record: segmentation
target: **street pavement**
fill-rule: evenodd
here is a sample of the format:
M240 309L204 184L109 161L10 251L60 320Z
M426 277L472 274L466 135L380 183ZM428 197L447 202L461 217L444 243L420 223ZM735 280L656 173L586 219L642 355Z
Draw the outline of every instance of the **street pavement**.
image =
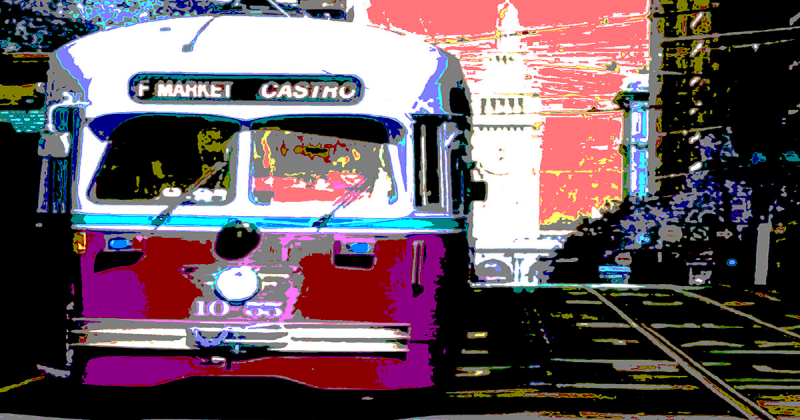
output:
M525 324L526 328L501 328L491 322L468 320L458 347L461 353L446 389L375 392L319 391L275 379L190 379L150 388L108 388L72 385L62 379L46 376L0 384L0 413L62 418L334 418L441 418L466 419L474 416L504 414L498 418L729 418L778 419L800 418L800 308L793 306L794 297L769 289L742 290L723 287L685 288L664 286L628 287L551 286L532 289L483 290L476 295L495 304L493 319L502 319L511 324ZM546 334L548 352L539 351L544 342L540 335Z

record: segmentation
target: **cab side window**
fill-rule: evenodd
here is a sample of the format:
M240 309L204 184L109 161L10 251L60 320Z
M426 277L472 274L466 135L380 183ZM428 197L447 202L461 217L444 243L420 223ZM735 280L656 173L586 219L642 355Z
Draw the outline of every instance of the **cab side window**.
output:
M420 211L433 212L440 212L444 210L444 202L442 198L442 185L440 157L440 138L441 119L431 116L420 116L415 118L414 131L414 151L415 173L415 205Z

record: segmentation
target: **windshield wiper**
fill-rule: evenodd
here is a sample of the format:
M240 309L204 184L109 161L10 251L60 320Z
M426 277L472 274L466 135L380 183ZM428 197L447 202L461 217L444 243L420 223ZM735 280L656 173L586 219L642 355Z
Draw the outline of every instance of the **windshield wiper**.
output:
M176 197L174 201L171 202L167 208L156 216L151 223L151 225L158 227L164 224L169 219L171 212L181 205L194 202L187 199L187 194L191 194L202 186L214 175L228 166L228 161L222 161L214 164L208 169L193 183L187 187L186 191L182 192L180 196Z
M360 195L367 191L372 186L366 182L367 178L365 177L352 189L347 191L331 211L318 219L312 224L312 228L317 228L317 232L322 228L327 226L327 224L337 210L350 204L357 200Z

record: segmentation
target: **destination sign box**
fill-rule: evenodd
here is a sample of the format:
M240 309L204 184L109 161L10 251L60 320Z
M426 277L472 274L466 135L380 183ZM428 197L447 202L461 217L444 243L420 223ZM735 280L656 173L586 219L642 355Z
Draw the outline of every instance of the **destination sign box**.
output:
M362 99L364 91L363 84L358 77L347 75L236 75L160 74L139 74L130 79L129 94L134 101L142 103L204 103L266 104L285 105L290 104L349 105L356 104Z

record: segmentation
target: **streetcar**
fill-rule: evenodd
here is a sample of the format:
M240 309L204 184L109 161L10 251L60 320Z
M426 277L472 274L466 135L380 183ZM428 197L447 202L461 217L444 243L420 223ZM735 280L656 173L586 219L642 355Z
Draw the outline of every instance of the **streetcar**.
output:
M47 84L48 122L38 146L43 161L38 212L68 216L70 240L58 242L75 257L75 269L63 269L57 278L69 284L66 366L71 380L90 385L151 386L191 377L276 377L320 389L380 390L436 386L438 362L446 352L443 340L474 274L469 223L471 202L485 198L486 185L471 178L469 93L458 59L434 46L390 31L347 23L304 18L224 15L176 18L143 23L92 34L69 43L52 54Z

